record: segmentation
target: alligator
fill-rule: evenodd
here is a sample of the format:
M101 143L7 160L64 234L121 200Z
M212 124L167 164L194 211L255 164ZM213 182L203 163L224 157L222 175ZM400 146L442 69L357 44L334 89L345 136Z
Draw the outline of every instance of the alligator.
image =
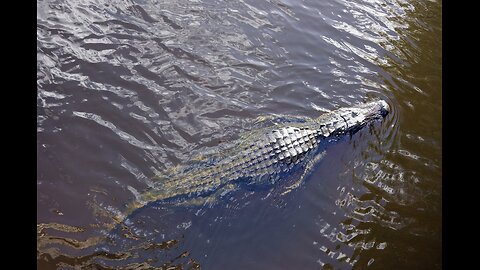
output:
M288 123L266 128L248 137L248 141L242 141L237 144L230 153L224 154L222 159L211 165L190 169L186 169L159 180L147 192L137 195L137 201L129 207L129 213L151 202L184 197L190 198L203 197L235 182L260 183L274 183L280 179L294 167L307 159L325 142L334 142L347 135L351 135L367 125L386 116L390 110L388 103L382 100L376 100L350 107L342 108L323 114L317 118L301 123Z

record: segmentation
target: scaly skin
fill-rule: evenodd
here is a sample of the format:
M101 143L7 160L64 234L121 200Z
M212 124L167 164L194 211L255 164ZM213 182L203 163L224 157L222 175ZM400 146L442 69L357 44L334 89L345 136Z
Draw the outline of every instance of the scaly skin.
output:
M129 212L144 205L149 202L184 196L192 197L211 193L234 181L244 179L250 183L274 183L281 177L281 173L288 172L292 167L301 162L324 141L333 141L344 135L355 132L367 124L388 114L390 107L383 99L347 108L343 108L324 114L310 122L298 124L289 124L275 127L259 133L255 133L245 141L241 142L234 148L232 156L228 156L211 166L193 169L178 174L170 179L164 179L158 183L159 186L139 196L138 202L131 206Z

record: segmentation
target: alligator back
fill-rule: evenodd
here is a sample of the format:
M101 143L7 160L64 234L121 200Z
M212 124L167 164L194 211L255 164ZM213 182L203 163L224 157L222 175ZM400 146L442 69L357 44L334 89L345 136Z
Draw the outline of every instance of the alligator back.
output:
M141 195L139 199L142 205L151 201L168 199L183 196L191 197L202 196L211 193L225 185L239 180L253 184L275 183L279 178L281 174L287 172L293 167L304 159L306 155L315 149L323 136L317 131L305 125L300 126L284 126L277 129L271 129L263 133L256 132L247 137L250 141L240 143L226 156L215 164L209 166L190 168L179 172L169 179L161 179L156 187Z

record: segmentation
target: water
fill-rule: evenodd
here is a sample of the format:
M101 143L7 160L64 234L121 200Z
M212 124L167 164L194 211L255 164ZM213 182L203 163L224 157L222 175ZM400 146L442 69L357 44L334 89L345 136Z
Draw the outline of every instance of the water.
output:
M442 2L401 0L253 1L186 0L172 1L85 1L37 1L37 243L38 269L108 268L141 269L148 266L164 269L378 269L441 269L442 241L441 73L442 69ZM184 205L158 202L135 213L123 225L111 226L137 195L154 183L153 178L192 162L194 158L210 153L222 153L224 147L255 127L266 116L315 117L327 111L372 99L381 97L391 105L393 111L385 120L329 147L299 187L286 194L275 192L275 188L241 188L221 196L194 200Z

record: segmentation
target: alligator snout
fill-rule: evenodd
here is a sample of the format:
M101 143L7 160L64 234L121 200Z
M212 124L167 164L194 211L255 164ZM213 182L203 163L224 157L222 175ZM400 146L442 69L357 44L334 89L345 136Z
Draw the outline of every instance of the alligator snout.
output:
M390 107L386 101L382 100L380 100L379 103L380 108L379 112L380 110L380 114L383 118L384 117L388 115L390 111Z

